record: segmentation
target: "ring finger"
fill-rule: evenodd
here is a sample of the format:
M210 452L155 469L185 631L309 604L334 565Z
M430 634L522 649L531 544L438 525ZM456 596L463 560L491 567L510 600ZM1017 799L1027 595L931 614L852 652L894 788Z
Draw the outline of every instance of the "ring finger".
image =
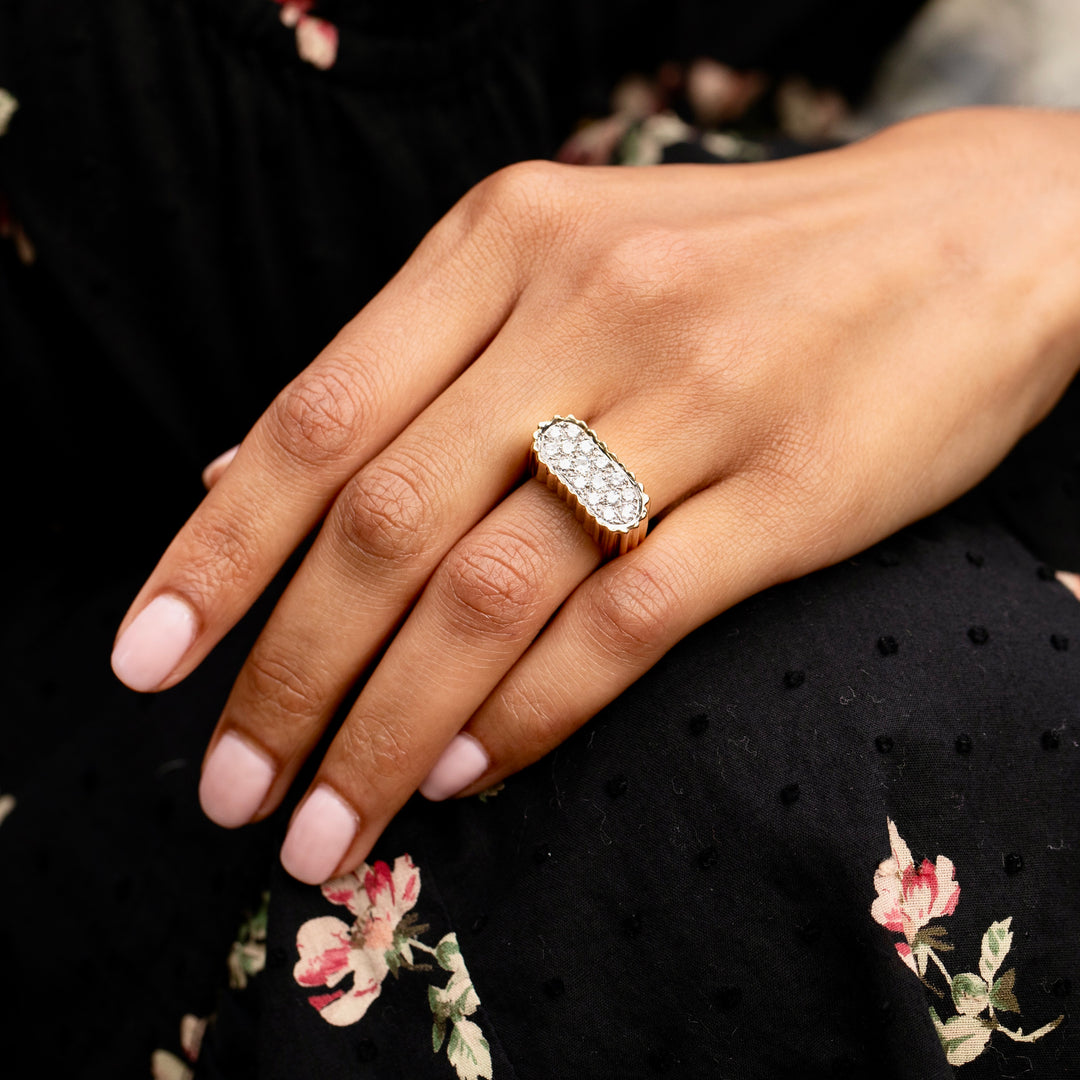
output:
M328 751L309 794L294 819L281 854L287 870L304 881L319 882L362 861L395 812L440 762L427 786L428 795L450 794L440 789L464 785L488 768L480 743L454 737L543 628L560 605L600 562L600 550L554 493L537 484L527 484L510 495L447 554L372 675ZM633 454L643 481L656 477L652 498L661 508L699 478L682 476L671 464L681 456L669 441L632 440L629 427L613 416L600 419L601 429Z
M205 812L218 823L232 828L270 812L284 796L295 774L354 682L375 657L436 566L453 544L511 488L522 472L518 440L502 433L528 424L533 409L519 400L496 400L474 375L472 367L394 442L356 474L341 490L308 554L273 611L234 684L205 760L200 796Z

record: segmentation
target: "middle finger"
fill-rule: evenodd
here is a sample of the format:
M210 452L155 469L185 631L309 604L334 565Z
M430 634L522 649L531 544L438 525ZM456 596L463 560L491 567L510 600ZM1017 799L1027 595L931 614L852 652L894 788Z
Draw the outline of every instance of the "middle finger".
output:
M279 601L238 676L211 741L200 782L200 799L207 815L223 826L234 827L270 813L283 797L301 765L355 681L376 656L446 552L522 477L521 431L535 425L538 404L525 379L500 379L501 393L493 392L480 358L401 435L348 482L335 501L311 549ZM591 409L593 397L565 376L568 396Z
M425 795L441 797L487 770L481 744L455 736L566 599L599 563L601 551L554 492L529 482L508 497L456 544L436 569L410 615L374 671L323 760L309 796L295 816L281 853L286 870L302 880L316 883L364 858L390 819L426 776ZM637 432L625 422L626 406L598 419L602 431L631 452L644 481L654 486L650 498L661 509L692 484L702 463L678 451L677 440L653 428Z

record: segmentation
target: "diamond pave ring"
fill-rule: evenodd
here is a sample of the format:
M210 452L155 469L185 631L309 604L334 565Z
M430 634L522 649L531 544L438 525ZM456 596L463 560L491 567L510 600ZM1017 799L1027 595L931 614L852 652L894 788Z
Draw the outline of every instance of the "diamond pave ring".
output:
M649 497L631 473L585 423L570 415L555 417L539 425L534 433L529 461L531 474L565 500L585 529L600 546L605 556L624 553L637 545L644 537L647 530Z

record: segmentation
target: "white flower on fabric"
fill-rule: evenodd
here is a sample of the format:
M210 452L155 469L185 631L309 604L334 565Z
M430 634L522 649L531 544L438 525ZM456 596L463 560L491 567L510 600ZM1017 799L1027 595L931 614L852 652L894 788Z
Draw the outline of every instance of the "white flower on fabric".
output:
M311 995L308 999L326 1021L336 1026L347 1026L360 1020L380 993L382 983L392 966L396 969L402 961L412 964L412 950L407 937L397 933L404 917L415 905L420 891L420 873L407 854L397 858L392 869L383 861L371 867L364 863L358 870L322 885L322 892L330 902L344 906L357 918L351 926L333 915L307 920L298 930L297 947L300 958L294 967L294 979L303 987L326 987L328 991Z
M297 49L301 59L321 70L328 70L336 63L339 37L337 27L324 19L306 15L300 17L295 29Z
M919 930L933 919L954 913L961 887L954 879L955 867L951 860L940 854L934 864L925 858L916 868L909 848L900 836L892 820L888 818L887 823L890 838L891 856L880 864L874 876L874 884L878 894L871 908L871 915L878 923L895 932L903 932L909 947Z

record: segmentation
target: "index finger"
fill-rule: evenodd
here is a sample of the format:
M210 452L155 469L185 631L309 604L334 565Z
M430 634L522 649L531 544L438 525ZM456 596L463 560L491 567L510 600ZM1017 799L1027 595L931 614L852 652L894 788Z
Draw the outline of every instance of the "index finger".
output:
M506 244L491 243L490 230L474 228L475 215L456 208L428 235L399 273L276 398L242 442L234 461L170 544L121 623L111 660L115 674L133 690L164 690L189 674L241 617L312 528L344 482L406 426L482 350L508 316L517 295Z

